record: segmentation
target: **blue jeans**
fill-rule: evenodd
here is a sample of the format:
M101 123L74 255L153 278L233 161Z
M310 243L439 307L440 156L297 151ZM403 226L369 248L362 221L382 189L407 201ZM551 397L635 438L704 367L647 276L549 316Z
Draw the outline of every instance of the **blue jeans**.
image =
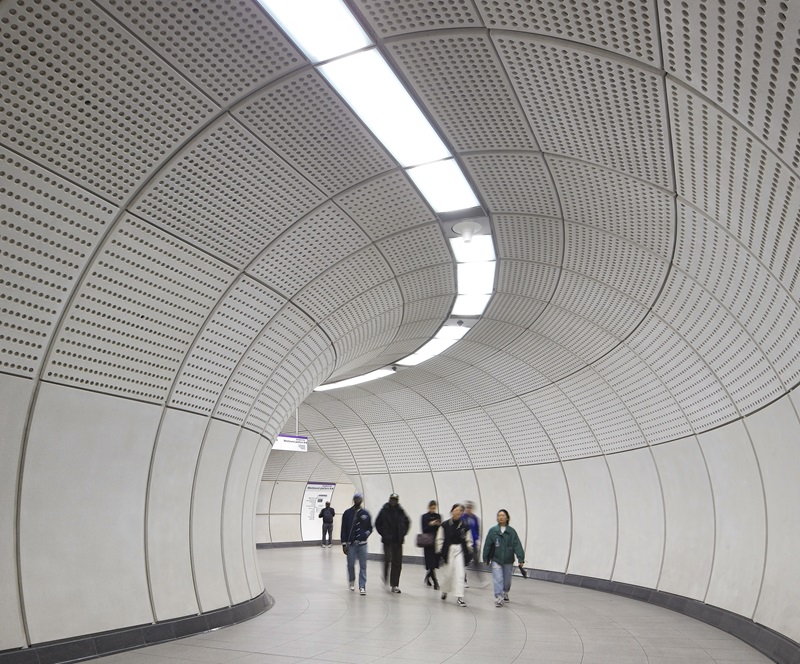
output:
M513 569L513 564L499 564L493 561L491 565L492 569L493 582L495 598L503 598L504 593L508 593L510 589Z
M348 579L351 584L355 581L355 563L357 558L359 563L359 588L365 588L367 576L366 572L367 556L367 545L365 541L361 543L349 543L348 548L347 559Z
M326 534L327 536L327 544L332 544L332 531L333 523L323 523L322 528L322 545L326 544Z

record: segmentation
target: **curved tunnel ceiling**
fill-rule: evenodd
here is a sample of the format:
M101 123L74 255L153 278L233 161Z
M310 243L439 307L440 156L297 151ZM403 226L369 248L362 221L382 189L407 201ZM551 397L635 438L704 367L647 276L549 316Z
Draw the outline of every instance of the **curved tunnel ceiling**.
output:
M301 401L301 424L348 473L413 469L537 463L605 453L671 440L734 420L784 395L800 378L797 233L800 112L792 105L798 70L789 49L760 57L767 44L779 44L797 31L798 17L779 2L743 16L645 1L576 12L542 3L438 3L354 2L354 7L454 150L488 210L498 253L497 291L482 321L444 355L375 383L307 396L318 383L366 373L411 352L433 335L448 314L455 295L454 265L442 227L395 162L256 5L142 2L134 10L117 0L61 6L3 2L4 58L4 313L3 372L203 412L273 436ZM759 56L746 66L736 49Z

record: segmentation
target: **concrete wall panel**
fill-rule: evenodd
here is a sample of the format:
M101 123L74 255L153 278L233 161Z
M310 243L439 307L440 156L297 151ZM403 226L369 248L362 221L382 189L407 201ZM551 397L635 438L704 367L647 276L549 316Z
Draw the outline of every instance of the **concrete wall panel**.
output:
M51 384L41 385L31 427L23 474L20 523L21 573L28 625L33 643L53 640L151 622L153 618L147 584L144 547L146 490L152 450L162 409L156 406ZM76 610L76 599L80 597L80 610Z
M0 626L0 650L22 647L26 644L21 614L16 557L16 500L21 444L27 416L29 403L34 385L32 381L0 374L0 429L2 436L0 447Z
M563 470L560 463L547 464L521 467L520 472L523 480L527 502L528 528L525 545L526 555L528 565L535 568L565 572L570 549L572 522L570 500Z

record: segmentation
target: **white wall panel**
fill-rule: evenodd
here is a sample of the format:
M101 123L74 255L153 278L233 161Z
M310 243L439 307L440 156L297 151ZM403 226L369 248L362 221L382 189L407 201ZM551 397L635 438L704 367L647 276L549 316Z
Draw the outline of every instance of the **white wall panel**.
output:
M704 459L696 439L692 437L652 447L661 480L665 505L666 539L663 565L658 589L663 591L703 600L707 590L712 565L715 534L714 509L710 483Z
M147 522L147 551L152 595L157 621L198 613L198 607L192 572L192 565L189 547L191 502L196 461L208 421L207 417L169 409L165 413L156 446L149 488Z
M489 528L496 524L496 514L499 509L507 509L511 518L511 524L517 532L523 545L527 537L527 504L526 497L517 467L509 468L483 469L475 471L479 485L480 495L480 501L476 501L475 511L481 520L480 542L481 552L485 535Z
M231 456L238 432L237 426L211 420L198 462L193 499L191 543L195 577L200 609L204 612L229 605L230 601L224 575L221 534L222 506L225 480Z
M153 618L146 581L144 550L144 506L150 460L161 410L157 406L44 383L40 388L26 452L21 498L20 535L22 583L31 640L35 643L152 622ZM75 608L76 598L80 598L80 611Z
M552 463L519 467L525 489L528 519L527 540L524 544L528 566L543 569L565 572L570 550L572 523L570 499L564 474L560 463Z
M573 512L573 531L572 546L568 568L568 573L607 579L611 577L615 557L618 525L614 493L608 468L603 456L564 462L564 468L569 486Z
M430 500L435 500L435 486L433 476L429 473L396 473L391 476L394 487L400 498L400 503L408 514L410 521L410 528L405 540L405 555L422 555L422 550L415 547L416 535L421 532L421 515L427 511L427 507Z
M245 530L249 544L253 527L245 528L244 511L249 514L248 524L252 522L252 502L245 507L245 497L251 466L260 438L258 433L242 430L234 452L226 483L223 510L223 553L227 583L232 603L236 604L252 598L245 566L245 554L249 557L250 551L244 551Z
M275 484L270 505L270 514L289 514L296 515L299 525L300 519L300 515L306 484L305 482L289 481L279 481ZM275 541L273 533L273 540Z
M20 609L16 556L16 499L21 441L23 435L29 402L34 382L0 374L0 429L2 436L0 447L0 626L0 651L26 645Z
M249 471L243 509L241 515L242 526L243 548L247 578L250 589L251 596L256 596L265 590L256 555L256 544L259 540L256 533L256 505L261 487L260 479L265 465L265 460L269 453L271 445L269 439L262 436L258 442Z
M393 487L391 477L387 474L376 474L372 475L360 475L364 496L363 505L372 515L374 520L379 510L387 501L389 496L393 491Z
M613 576L613 580L653 588L657 585L662 563L664 540L664 510L660 482L651 451L647 448L607 456L617 499L617 511L619 522L618 550Z
M263 481L259 482L259 486L256 507L256 514L259 515L269 514L270 510L270 505L272 493L275 483L276 482L271 480L269 481Z
M800 546L800 483L797 478L800 467L800 421L789 397L784 398L747 418L746 425L752 438L764 483L768 518L766 563L762 588L754 618L756 622L767 625L796 641L800 641L800 592L800 566L796 563Z
M255 532L256 542L260 544L263 543L271 543L270 526L270 514L257 514L255 518Z
M740 421L703 434L698 437L708 465L714 496L716 523L716 535L714 564L706 602L749 617L753 615L763 575L765 556L766 532L764 495L756 458L746 430Z
M270 530L272 538L272 542L297 542L302 541L300 518L299 513L294 515L278 515L274 514L270 515Z
M475 511L480 517L481 513L480 495L474 471L469 470L439 472L434 475L435 479L439 505L439 511L443 519L449 518L450 510L454 503L463 503L467 500L472 500L475 504Z

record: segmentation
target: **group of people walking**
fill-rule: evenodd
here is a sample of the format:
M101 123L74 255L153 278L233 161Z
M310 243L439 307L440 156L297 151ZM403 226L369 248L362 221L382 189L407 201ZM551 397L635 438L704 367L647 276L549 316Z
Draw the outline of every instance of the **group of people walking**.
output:
M442 601L454 594L457 606L465 606L466 570L472 560L476 560L480 539L480 523L473 511L474 506L471 502L454 504L450 511L450 518L443 521L436 501L431 499L427 512L421 516L421 534L417 543L423 548L426 571L424 582L440 592ZM491 565L493 579L495 606L501 607L508 602L515 557L520 568L524 566L524 551L518 535L510 525L510 516L507 510L502 509L497 512L497 523L486 533L482 553L484 562ZM399 585L402 566L402 546L410 525L409 517L400 504L398 494L392 493L379 512L374 525L382 540L384 552L383 581L388 584L392 593L401 594ZM363 506L363 495L357 491L353 497L353 506L345 511L342 518L341 535L343 550L346 555L349 589L354 592L356 585L355 564L359 564L358 588L361 595L366 595L366 576L367 540L373 530L372 517Z

